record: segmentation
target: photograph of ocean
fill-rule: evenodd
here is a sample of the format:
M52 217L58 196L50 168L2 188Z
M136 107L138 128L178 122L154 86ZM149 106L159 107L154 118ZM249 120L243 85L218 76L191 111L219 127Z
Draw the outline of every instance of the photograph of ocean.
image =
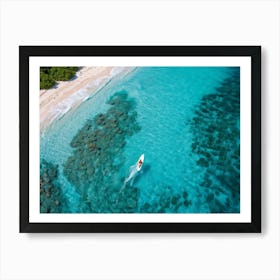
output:
M193 213L240 213L240 67L192 67L156 66L154 67L75 67L44 67L40 71L40 213L46 213Z

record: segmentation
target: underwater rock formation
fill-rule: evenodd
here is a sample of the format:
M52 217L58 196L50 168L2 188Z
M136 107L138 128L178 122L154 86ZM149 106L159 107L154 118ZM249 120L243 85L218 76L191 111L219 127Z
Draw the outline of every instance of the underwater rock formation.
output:
M137 207L138 195L138 189L131 187L126 188L120 192L124 178L119 178L120 169L123 165L124 160L123 149L126 144L126 138L141 130L137 122L137 113L135 110L136 105L134 100L129 97L127 92L123 91L114 94L107 103L110 107L107 112L98 114L91 119L86 121L85 125L80 129L71 142L71 147L74 149L72 154L65 163L63 172L69 182L75 186L81 197L81 205L87 212L98 213L125 213L134 212Z
M51 163L43 159L40 163L40 213L61 213L63 208L65 213L67 206L66 201L63 196L60 188L56 181L58 176L58 166Z
M197 164L205 169L204 179L200 186L205 189L201 201L209 206L209 212L216 213L234 213L240 211L240 72L239 68L233 68L231 76L223 81L216 91L211 94L204 96L195 112L195 117L186 125L189 125L193 134L192 151L198 155Z
M139 210L140 213L176 213L185 212L185 209L189 207L191 204L191 202L188 197L188 194L185 190L181 193L177 193L175 194L170 186L163 186L163 192L159 193L155 201L151 202L146 202L142 205L141 206Z

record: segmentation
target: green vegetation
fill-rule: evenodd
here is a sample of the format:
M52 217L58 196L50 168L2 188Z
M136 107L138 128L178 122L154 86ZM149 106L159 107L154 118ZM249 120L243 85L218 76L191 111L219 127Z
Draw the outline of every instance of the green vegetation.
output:
M40 67L40 89L48 89L54 86L57 81L67 81L73 78L77 71L78 71L79 67Z

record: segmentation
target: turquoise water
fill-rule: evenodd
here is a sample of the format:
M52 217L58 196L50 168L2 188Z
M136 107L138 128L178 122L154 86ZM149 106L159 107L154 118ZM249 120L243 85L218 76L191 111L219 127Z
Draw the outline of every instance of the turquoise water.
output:
M41 212L124 213L235 213L240 211L240 174L239 170L240 128L240 69L232 67L140 67L121 79L113 81L94 96L53 124L41 137L40 151L41 163ZM133 166L143 152L145 156L145 161L141 170L134 178L125 184L125 180L133 170Z

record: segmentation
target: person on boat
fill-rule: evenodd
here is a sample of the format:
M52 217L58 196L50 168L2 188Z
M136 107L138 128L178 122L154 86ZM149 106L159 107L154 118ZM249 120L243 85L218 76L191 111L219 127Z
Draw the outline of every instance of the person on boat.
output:
M139 169L141 167L142 163L143 163L141 159L139 161Z

